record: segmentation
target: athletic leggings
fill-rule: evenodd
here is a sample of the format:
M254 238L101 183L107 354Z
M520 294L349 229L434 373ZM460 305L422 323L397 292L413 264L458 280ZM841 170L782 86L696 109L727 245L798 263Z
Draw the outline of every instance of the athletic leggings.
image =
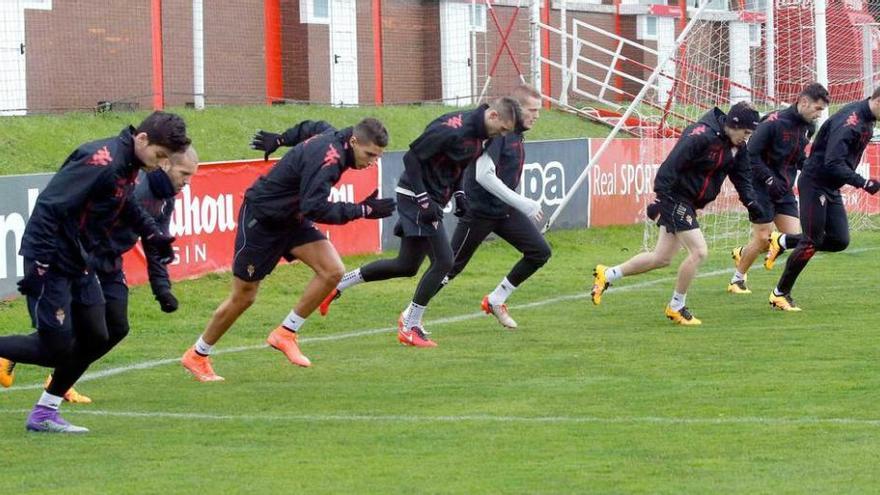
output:
M783 293L790 293L799 275L817 251L835 252L842 251L849 245L850 239L847 214L838 189L827 189L816 183L814 179L802 175L798 182L800 197L800 220L803 232L798 243L790 255L776 289Z
M446 233L441 227L432 237L402 237L398 256L393 259L378 260L361 267L361 276L367 282L403 277L412 277L416 275L426 256L430 259L430 265L419 282L413 298L414 303L425 307L441 286L443 280L453 266L453 256Z
M73 321L75 337L73 359L64 366L58 367L53 374L52 380L47 391L55 395L62 395L73 386L91 365L105 355L129 334L129 324L127 312L128 300L128 289L121 271L109 274L98 274L106 304L99 306L84 306L73 304Z
M463 270L481 244L490 233L494 233L506 241L523 254L522 258L517 262L507 275L507 280L516 288L544 265L551 256L551 249L532 221L518 210L512 210L507 218L493 219L464 217L458 224L454 233L451 246L454 253L453 267L448 276L450 281Z

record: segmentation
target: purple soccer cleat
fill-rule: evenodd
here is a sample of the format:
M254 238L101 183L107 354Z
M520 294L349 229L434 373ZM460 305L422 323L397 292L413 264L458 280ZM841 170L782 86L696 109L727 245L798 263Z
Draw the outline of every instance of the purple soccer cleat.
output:
M59 411L48 407L36 405L28 417L26 424L26 430L36 432L59 433L86 433L90 431L87 428L76 426L69 423L61 417Z

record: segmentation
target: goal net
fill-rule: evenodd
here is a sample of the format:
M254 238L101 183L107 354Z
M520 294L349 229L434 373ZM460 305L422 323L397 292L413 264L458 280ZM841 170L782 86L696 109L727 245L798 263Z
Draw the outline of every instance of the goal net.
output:
M690 0L687 21L682 20L678 6L650 5L636 16L636 38L621 36L586 20L575 19L569 32L549 26L541 26L572 45L571 55L560 60L542 59L557 75L560 93L546 96L556 103L615 128L609 139L627 137L642 139L638 155L629 159L656 172L681 130L717 105L725 112L733 102L749 101L763 113L792 104L800 90L810 82L825 80L832 96L831 113L843 104L870 95L880 75L880 34L874 19L880 9L880 0L827 0L823 24L812 1L780 0L768 4L766 0L713 0L698 6ZM747 242L751 225L731 183L726 180L720 196L702 212L699 220L711 248L728 248ZM877 198L846 187L844 192L854 229L872 225L869 215L880 211ZM640 218L644 219L644 206L654 198L652 187L645 187L637 197ZM658 229L646 221L645 246L649 248ZM601 155L610 143L593 149L588 168L602 159ZM817 25L825 25L825 36ZM868 175L866 162L861 173Z

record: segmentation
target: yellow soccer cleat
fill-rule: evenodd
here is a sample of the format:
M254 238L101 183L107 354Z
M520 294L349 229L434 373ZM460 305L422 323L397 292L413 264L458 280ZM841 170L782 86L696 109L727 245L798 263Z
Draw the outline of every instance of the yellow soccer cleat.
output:
M16 363L10 360L4 358L0 358L0 386L7 388L11 387L14 382L15 375L14 370Z
M783 311L800 311L802 310L792 299L790 294L776 295L772 290L769 297L769 303L771 307Z
M683 307L678 311L672 310L670 306L667 305L665 312L666 317L675 323L680 325L689 326L701 325L701 321L692 315L687 307Z
M605 273L608 267L600 264L595 267L593 274L594 278L592 288L590 293L593 304L598 306L601 302L602 294L607 290L610 285L606 280Z
M738 280L740 281L732 282L728 285L727 290L728 293L737 294L751 294L752 292L746 285L746 280Z
M75 390L76 389L72 387L64 394L63 399L68 402L72 404L90 404L93 402L91 398L80 393ZM52 379L52 375L49 375L45 381L44 388L48 388L50 384Z
M740 261L742 257L742 254L744 247L742 246L734 248L731 252L731 256L734 262L734 267L737 268Z
M775 231L771 233L768 251L765 257L764 266L766 270L772 270L776 260L785 249L780 245L779 240L782 234L779 232Z

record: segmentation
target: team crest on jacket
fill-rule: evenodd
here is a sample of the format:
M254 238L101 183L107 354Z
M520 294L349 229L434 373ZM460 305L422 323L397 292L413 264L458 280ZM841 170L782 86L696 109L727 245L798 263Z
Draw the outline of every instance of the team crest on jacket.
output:
M59 325L63 325L66 317L66 313L65 312L62 308L58 308L55 313L56 320L58 321Z
M103 147L95 152L87 162L87 164L97 166L105 166L111 163L112 157L107 146L103 146Z
M689 136L696 136L701 135L705 133L707 129L705 125L700 125L691 130L690 134L689 132Z
M766 120L772 122L778 120L779 116L778 112L772 112L772 113L768 115Z
M859 119L855 112L854 112L848 116L845 122L845 126L850 127L851 127L855 126L859 124Z
M826 202L826 197L824 194L819 196L819 201L820 205L824 207Z

